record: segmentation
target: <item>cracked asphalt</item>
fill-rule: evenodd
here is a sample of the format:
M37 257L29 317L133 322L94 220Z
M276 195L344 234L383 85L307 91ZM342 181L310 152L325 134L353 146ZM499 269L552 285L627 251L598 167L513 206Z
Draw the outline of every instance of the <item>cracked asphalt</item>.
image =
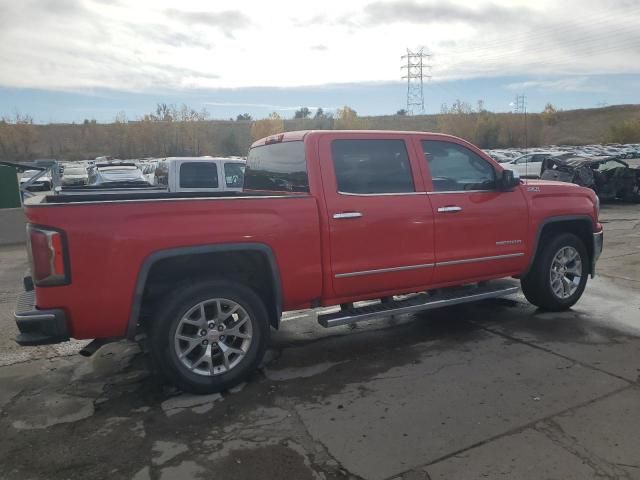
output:
M11 312L27 264L23 247L0 247L0 479L201 479L457 479L503 478L526 479L640 479L640 211L637 205L604 205L605 250L598 266L598 277L589 283L584 297L569 313L543 313L528 304L521 295L414 315L385 318L348 327L324 329L315 323L315 312L289 312L280 331L273 333L272 345L262 368L246 383L222 394L193 397L159 384L136 344L122 342L106 345L88 360L75 354L84 342L33 348L16 347Z

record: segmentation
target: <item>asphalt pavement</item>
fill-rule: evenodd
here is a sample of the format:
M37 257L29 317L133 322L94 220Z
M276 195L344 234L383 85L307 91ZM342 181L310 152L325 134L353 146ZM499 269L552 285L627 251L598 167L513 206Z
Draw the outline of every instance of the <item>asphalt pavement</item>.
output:
M604 205L605 249L598 266L598 277L589 281L585 295L570 312L545 313L528 304L522 295L412 315L383 318L349 327L323 328L316 323L316 312L287 312L261 369L244 384L224 394L192 397L160 384L135 343L121 342L106 345L88 360L75 354L85 342L30 348L16 347L11 312L27 264L23 246L0 248L0 440L0 479L205 479L477 479L484 478L541 479L640 478L640 218L638 205Z

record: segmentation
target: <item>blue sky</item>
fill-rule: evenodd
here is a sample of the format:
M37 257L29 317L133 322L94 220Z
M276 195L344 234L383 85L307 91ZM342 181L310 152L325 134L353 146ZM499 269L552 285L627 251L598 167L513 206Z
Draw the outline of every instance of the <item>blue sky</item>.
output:
M235 0L231 3L205 0L24 0L0 3L0 115L31 114L38 123L80 121L87 118L109 123L121 111L131 120L153 110L158 102L208 109L212 118L229 118L245 112L261 118L274 110L287 118L298 106L321 107L330 110L347 104L362 114L392 114L405 105L405 86L401 81L401 56L409 48L423 48L432 55L427 60L432 81L425 85L426 112L439 112L441 104L459 99L474 105L482 98L490 111L508 111L515 94L526 94L530 111L540 111L548 101L562 109L591 108L601 104L638 103L640 71L640 1L636 0L383 0L326 0L322 2Z
M154 110L157 103L186 104L198 110L206 108L212 118L227 119L246 112L257 118L264 117L275 110L283 117L291 117L299 106L321 107L328 111L347 104L361 115L377 115L392 114L405 106L406 84L399 81L364 84L348 84L281 88L265 87L259 88L167 90L155 92L130 92L106 89L96 89L73 92L0 87L0 114L12 115L16 112L32 115L37 123L62 122L81 122L86 118L109 123L121 112L125 112L127 119L134 120ZM501 112L512 110L510 104L518 93L526 95L529 111L540 112L548 101L560 109L593 108L603 103L607 104L640 103L640 75L601 75L594 76L532 77L484 77L426 83L424 89L427 113L438 113L443 103L450 104L459 98L475 107L478 100L483 100L486 109Z

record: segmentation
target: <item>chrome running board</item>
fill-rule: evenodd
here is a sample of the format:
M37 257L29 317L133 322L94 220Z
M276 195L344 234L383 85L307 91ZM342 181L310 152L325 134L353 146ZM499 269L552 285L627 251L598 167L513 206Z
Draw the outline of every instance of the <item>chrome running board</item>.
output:
M326 328L338 326L388 315L395 315L412 313L482 300L501 297L517 293L520 287L511 280L497 280L478 284L442 289L417 295L405 300L393 301L352 308L318 316L318 323Z

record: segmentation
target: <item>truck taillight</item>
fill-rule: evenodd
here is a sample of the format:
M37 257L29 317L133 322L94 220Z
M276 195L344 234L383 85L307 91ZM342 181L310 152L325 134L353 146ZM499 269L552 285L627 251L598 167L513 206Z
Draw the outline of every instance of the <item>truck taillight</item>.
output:
M28 248L29 252L32 274L35 285L40 286L45 286L62 285L69 282L68 261L66 254L66 243L63 233L59 231L31 225L27 225Z

